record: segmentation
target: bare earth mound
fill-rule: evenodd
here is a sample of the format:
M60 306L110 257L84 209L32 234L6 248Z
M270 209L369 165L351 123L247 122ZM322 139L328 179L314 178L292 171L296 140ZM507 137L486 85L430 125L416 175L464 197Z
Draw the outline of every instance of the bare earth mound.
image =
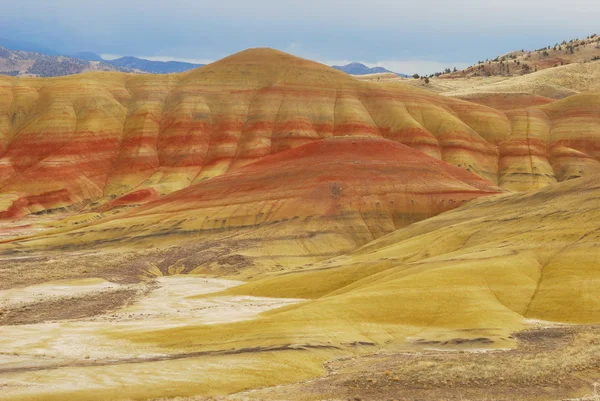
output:
M52 210L105 210L106 203L116 201L113 205L136 205L241 167L268 155L333 136L362 136L381 137L404 144L438 159L468 170L502 187L502 159L510 155L500 144L522 132L512 130L508 116L498 110L437 95L405 85L384 85L361 81L323 65L269 49L250 49L196 70L180 74L143 76L118 73L94 73L50 79L0 77L0 218L5 219ZM579 124L572 124L568 136L549 127L542 137L551 153L555 143L591 135L597 141L597 132L591 133ZM588 158L590 149L578 142L573 150ZM547 123L560 125L559 117L551 115ZM579 74L592 77L586 64Z
M270 156L230 173L198 183L124 214L54 235L45 233L27 240L10 241L1 247L5 255L21 253L26 247L31 251L75 251L82 248L97 249L166 245L213 241L212 251L218 247L217 242L229 244L229 255L222 259L223 271L228 272L226 265L239 263L238 269L261 266L260 270L322 259L350 251L365 243L397 229L459 206L466 201L501 192L498 188L473 174L398 143L378 138L338 137L315 142ZM186 264L182 271L187 273L202 267L198 257L195 264ZM146 257L146 270L151 270L159 257ZM173 261L184 259L183 255Z

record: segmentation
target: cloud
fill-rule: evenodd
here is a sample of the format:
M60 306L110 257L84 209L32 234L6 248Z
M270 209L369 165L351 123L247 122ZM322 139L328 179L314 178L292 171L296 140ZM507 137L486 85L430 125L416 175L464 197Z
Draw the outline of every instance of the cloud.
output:
M105 0L101 2L89 0L1 0L0 37L30 41L66 53L84 50L115 54L136 54L199 60L220 58L248 47L267 46L295 53L316 55L325 59L367 60L373 63L394 63L396 69L420 69L426 72L442 66L460 66L459 61L469 64L519 48L537 48L575 37L583 37L598 29L599 1L592 0L504 0L497 2L477 0L463 0L457 3L444 0L421 0L409 3L384 0L256 0L169 0Z
M285 51L291 54L292 54L296 55L298 52L302 50L302 44L300 43L294 42L290 42Z
M422 0L410 3L385 0L302 0L226 0L220 1L196 0L105 0L101 2L89 0L22 0L16 1L0 0L4 14L8 16L43 16L48 19L64 17L74 22L94 21L96 25L110 25L111 21L128 20L130 24L141 25L146 21L160 18L164 24L174 18L178 21L205 21L213 19L235 21L254 21L258 24L285 25L299 20L307 26L322 24L344 24L353 29L365 27L380 27L391 24L398 26L425 27L433 24L454 29L470 29L475 25L492 29L526 24L530 26L544 26L552 22L574 26L584 24L590 27L597 27L597 18L600 5L596 0L506 0L496 2L477 0L463 0L459 3L445 0Z

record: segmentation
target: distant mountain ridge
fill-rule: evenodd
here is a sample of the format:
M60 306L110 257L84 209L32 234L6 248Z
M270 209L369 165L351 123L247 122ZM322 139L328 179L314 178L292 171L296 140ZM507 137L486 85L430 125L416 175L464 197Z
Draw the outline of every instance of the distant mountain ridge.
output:
M121 68L125 68L140 72L164 74L167 73L178 73L201 67L205 65L179 61L156 61L130 56L126 56L110 60L103 59L100 55L90 51L84 51L71 55L74 57L89 61L102 61Z
M333 65L332 68L339 70L352 75L362 75L382 73L393 73L400 76L406 77L406 75L393 72L389 70L379 66L375 67L369 67L363 64L356 62L354 62L349 64L341 66Z
M106 62L117 67L126 68L151 73L159 73L159 74L184 72L186 71L204 66L204 64L197 64L178 61L155 61L138 58L130 56L127 56L112 60L106 60Z
M7 41L7 44L13 45L15 50L11 50L7 47L2 47L5 41L0 38L0 74L17 76L26 75L45 77L75 74L90 71L114 71L161 74L178 73L202 67L206 65L179 61L159 61L149 60L132 56L125 56L115 59L107 60L93 51L82 51L66 56L61 55L51 49L46 53L25 50L20 48L45 50L37 45L24 42ZM380 66L370 67L358 62L354 62L342 66L334 65L330 67L351 75L363 75L389 73L402 77L408 77L408 75L394 72Z
M91 71L112 71L131 72L131 70L123 67L117 67L105 62L93 61L89 61L67 56L58 56L41 54L41 53L11 50L4 47L0 47L0 75L21 76L26 75L30 76L49 77L68 75Z
M126 56L110 60L106 60L96 53L89 51L84 51L74 54L72 56L89 61L103 61L116 67L129 69L130 70L148 73L156 73L161 74L185 72L186 71L204 66L204 64L199 64L177 61L156 61L130 56Z
M154 61L128 56L112 60L105 60L99 55L90 51L83 51L67 56L55 54L45 54L31 51L15 50L0 46L0 75L49 77L75 74L92 71L111 71L165 74L182 72L201 67L204 65L177 61ZM25 44L18 42L10 42L16 45L20 46ZM35 45L26 45L31 47Z

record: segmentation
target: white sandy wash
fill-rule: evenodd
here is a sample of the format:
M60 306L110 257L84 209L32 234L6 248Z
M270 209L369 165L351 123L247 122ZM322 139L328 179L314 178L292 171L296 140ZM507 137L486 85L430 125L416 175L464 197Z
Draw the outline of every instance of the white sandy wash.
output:
M304 301L300 299L271 298L247 296L213 296L193 297L202 294L216 293L244 283L240 281L217 279L186 275L157 278L157 287L131 304L113 312L84 319L11 326L0 326L0 371L15 368L52 365L62 362L105 359L150 358L162 355L160 351L126 341L119 341L105 334L119 332L131 332L206 324L218 324L253 319L261 312ZM101 291L112 291L135 286L114 284L98 279L71 281L63 281L0 292L0 302L10 305L55 297L81 295Z

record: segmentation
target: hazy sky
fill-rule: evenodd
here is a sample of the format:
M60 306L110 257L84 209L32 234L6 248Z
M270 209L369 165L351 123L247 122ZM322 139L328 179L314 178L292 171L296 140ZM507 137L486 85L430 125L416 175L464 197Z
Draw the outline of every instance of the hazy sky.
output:
M271 47L329 64L359 61L369 65L382 65L397 72L410 73L428 73L455 66L460 67L519 48L537 48L575 37L583 37L600 30L600 0L417 0L408 2L392 0L151 0L0 0L0 38L32 42L65 53L87 50L106 55L129 55L167 59L183 59L203 62L212 61L249 47Z

